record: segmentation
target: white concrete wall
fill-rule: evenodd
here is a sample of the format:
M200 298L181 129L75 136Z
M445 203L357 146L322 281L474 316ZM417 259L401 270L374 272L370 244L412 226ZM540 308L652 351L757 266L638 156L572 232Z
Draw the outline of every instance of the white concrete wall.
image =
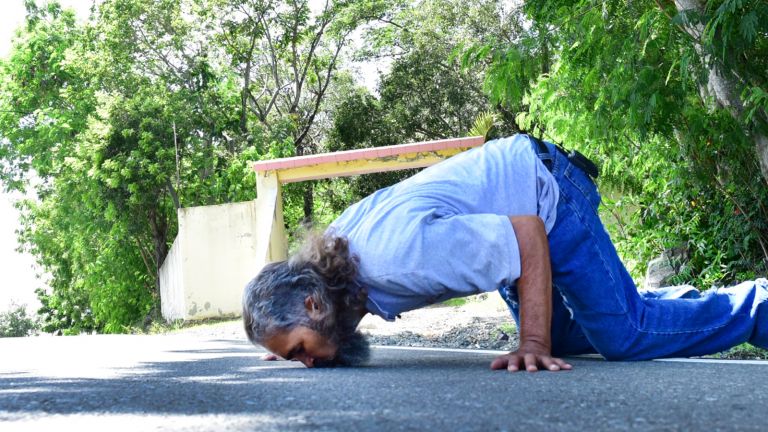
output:
M183 289L183 270L181 264L181 249L179 237L177 236L159 272L161 296L161 308L162 316L168 321L180 319L184 319L184 313L185 309Z
M167 292L169 302L174 302L173 306L162 304L163 316L167 319L179 319L192 320L215 317L236 316L241 315L241 301L244 285L256 275L256 240L257 224L254 201L239 203L178 209L179 233L175 242L179 262L172 262L172 266L181 268L181 290L173 291L173 279L169 278L167 288L163 288L161 279L161 302L166 302L162 295ZM174 315L179 306L183 312L181 317ZM173 296L180 291L184 300ZM169 315L164 314L168 309Z

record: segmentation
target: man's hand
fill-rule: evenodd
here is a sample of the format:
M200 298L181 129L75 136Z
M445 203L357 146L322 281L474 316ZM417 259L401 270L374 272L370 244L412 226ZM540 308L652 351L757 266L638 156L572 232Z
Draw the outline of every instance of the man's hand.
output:
M496 358L490 366L495 370L504 368L512 372L524 369L530 372L538 371L540 367L549 371L568 370L572 367L560 359L551 356L552 277L547 237L543 221L538 216L511 216L510 220L516 235L520 252L521 274L516 283L520 302L519 322L520 344L518 350Z
M545 370L553 371L568 370L572 369L571 365L560 359L551 356L549 351L546 347L533 343L521 344L518 350L509 353L498 357L491 363L491 369L495 370L506 369L511 372L515 372L524 369L529 372L534 372L538 371L540 367Z

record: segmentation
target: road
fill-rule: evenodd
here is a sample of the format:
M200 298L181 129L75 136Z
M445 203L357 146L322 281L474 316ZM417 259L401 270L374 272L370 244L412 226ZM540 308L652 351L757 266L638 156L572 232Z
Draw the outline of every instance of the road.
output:
M463 430L494 431L655 430L706 431L765 430L768 420L768 362L664 362L613 363L591 358L572 359L573 372L510 373L489 371L488 366L495 353L479 352L376 348L370 365L362 368L309 370L294 362L267 362L259 359L262 352L241 339L203 338L186 335L142 336L101 336L0 339L0 431L60 430L139 431L150 430L233 431L336 430Z

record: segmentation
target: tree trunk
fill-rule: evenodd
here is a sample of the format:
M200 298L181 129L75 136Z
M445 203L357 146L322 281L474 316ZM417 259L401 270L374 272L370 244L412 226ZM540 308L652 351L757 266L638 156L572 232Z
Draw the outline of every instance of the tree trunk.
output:
M312 182L306 182L303 192L303 208L304 216L303 223L311 223L313 214L314 200L313 192L314 188ZM301 156L313 153L311 147L303 140L304 136L295 139L296 151L296 156Z
M694 47L699 55L706 70L707 76L706 81L700 84L700 93L706 104L710 98L713 98L718 107L726 108L734 118L738 119L742 117L744 109L740 96L742 86L736 76L730 71L725 71L703 48L704 24L696 22L691 22L685 19L681 28L694 39ZM763 128L753 127L749 134L754 143L756 155L759 162L763 178L768 182L768 136L763 132ZM701 17L706 13L704 0L674 0L675 8L681 13L691 10Z
M149 221L153 240L153 244L155 252L155 257L156 267L154 276L155 278L155 293L160 294L160 284L159 271L168 253L167 238L167 222L163 214L155 209L149 209Z
M303 206L304 214L304 219L305 223L311 223L313 216L314 198L313 194L314 188L313 182L307 182L304 192L304 202Z
M764 134L758 134L755 139L756 143L756 149L758 156L762 173L768 187L768 137Z

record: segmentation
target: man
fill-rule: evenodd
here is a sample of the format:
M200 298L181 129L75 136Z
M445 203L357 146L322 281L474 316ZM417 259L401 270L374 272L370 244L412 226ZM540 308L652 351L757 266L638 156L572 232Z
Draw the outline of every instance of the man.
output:
M494 359L492 369L565 371L572 367L558 357L597 352L610 360L637 360L675 356L696 356L720 351L744 342L768 348L768 282L764 279L702 293L692 289L670 289L640 294L617 254L598 216L599 195L594 182L598 170L582 156L523 135L492 141L433 166L400 183L377 192L348 208L324 234L310 238L303 249L288 261L268 264L244 291L244 318L247 337L285 359L302 361L308 367L361 363L367 360L367 344L355 327L367 312L392 320L401 312L461 296L498 289L519 325L519 349Z

